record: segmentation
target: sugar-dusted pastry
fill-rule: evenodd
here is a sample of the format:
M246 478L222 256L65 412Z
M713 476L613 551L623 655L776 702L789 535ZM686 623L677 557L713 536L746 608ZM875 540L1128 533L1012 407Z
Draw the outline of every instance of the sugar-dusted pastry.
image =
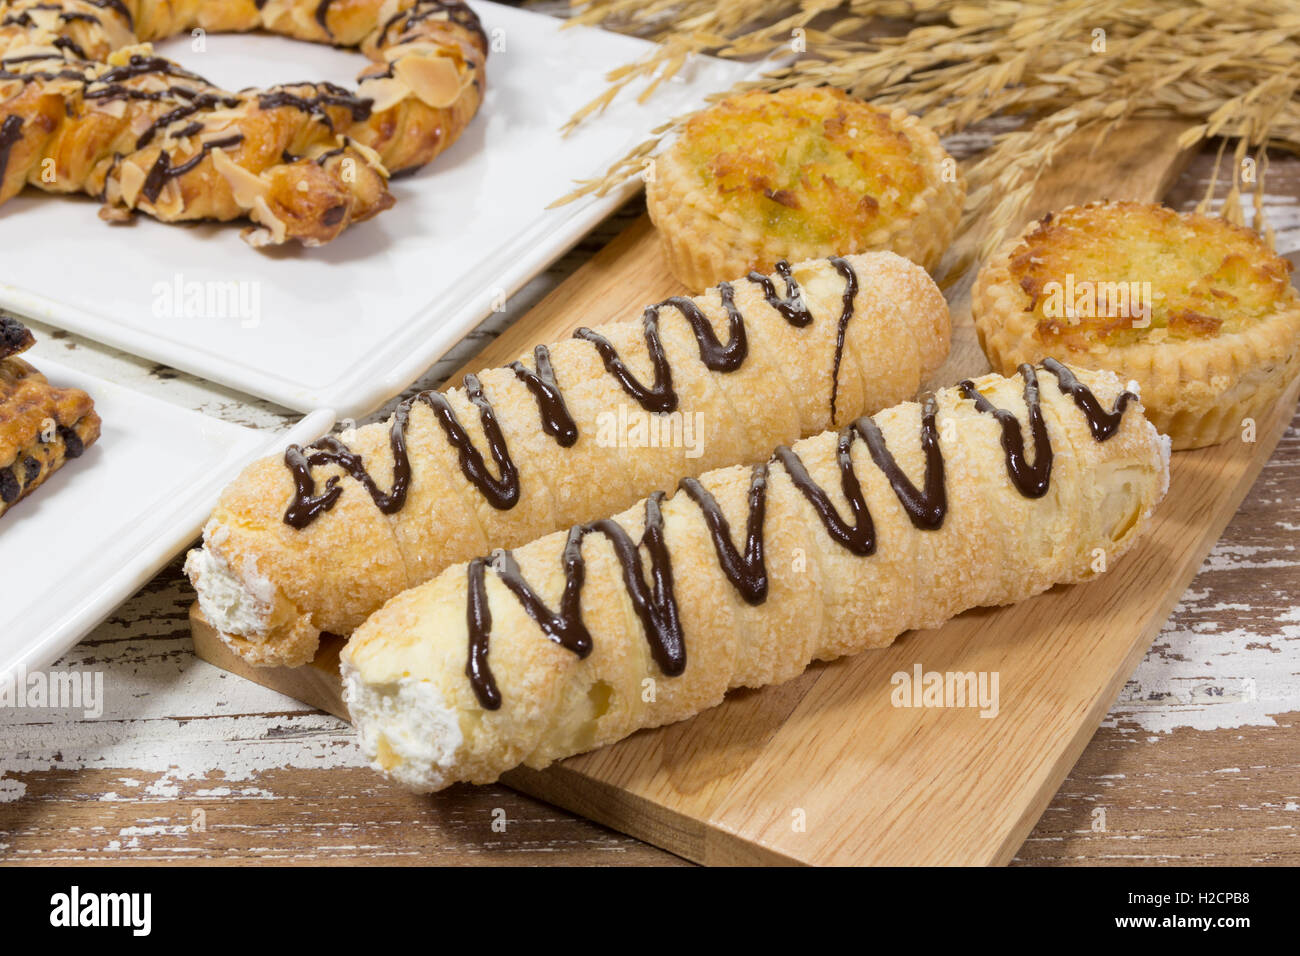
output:
M31 333L22 324L7 316L0 315L0 516L33 491L68 461L76 458L99 437L101 423L89 395L78 389L54 387L27 362L14 356L33 345Z
M257 664L300 664L313 658L321 631L346 635L393 595L495 545L508 546L626 507L649 490L731 462L759 460L773 447L909 397L948 353L949 319L943 296L922 269L890 253L875 253L780 266L774 276L752 274L692 299L677 297L647 308L641 321L579 329L571 339L535 350L509 366L465 377L463 388L419 393L402 403L390 419L255 463L227 488L187 566L205 616L234 651Z
M768 272L776 261L873 250L891 250L931 269L948 247L959 219L965 194L964 179L931 130L901 108L878 108L831 88L792 88L773 93L753 91L728 98L689 119L674 144L654 160L654 174L647 182L647 204L672 273L689 288L696 290L751 269Z
M456 566L391 600L356 631L342 653L343 692L364 751L377 768L416 790L436 790L458 781L485 783L521 763L535 768L716 706L729 689L788 681L813 661L886 646L907 629L934 627L967 608L1016 602L1058 583L1086 580L1105 558L1108 567L1137 541L1168 485L1168 442L1145 420L1135 397L1110 373L1078 372L1049 360L1010 379L991 375L944 390L921 404L906 403L777 451L764 465L728 468L683 481L673 497L658 492L625 512Z
M483 96L487 41L476 15L459 0L27 0L0 0L0 203L28 185L51 192L84 192L102 201L101 218L120 221L138 210L163 221L252 220L244 238L256 247L296 240L316 246L392 205L388 175L424 165L455 141L475 114ZM190 31L249 31L257 28L305 40L357 47L368 59L354 92L324 81L227 92L155 53L147 42Z
M1029 225L1022 235L1008 242L981 270L972 293L972 310L981 345L994 368L1008 373L1020 363L1054 355L1084 367L1106 369L1139 384L1149 419L1181 449L1216 444L1240 435L1246 421L1265 415L1300 370L1300 299L1290 282L1291 264L1271 251L1255 233L1213 217L1178 213L1159 205L1123 201L1070 207Z

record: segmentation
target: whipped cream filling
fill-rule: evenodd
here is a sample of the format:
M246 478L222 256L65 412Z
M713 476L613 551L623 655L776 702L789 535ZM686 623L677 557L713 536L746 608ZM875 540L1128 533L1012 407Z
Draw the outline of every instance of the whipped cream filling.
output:
M213 550L210 539L204 546L189 552L184 569L196 590L201 611L210 624L225 638L230 635L256 640L267 632L274 604L274 585L268 580L255 575L237 574L220 554Z
M410 789L426 792L442 788L453 781L456 755L464 742L456 712L447 706L441 691L430 681L406 676L394 682L376 685L366 682L355 667L345 658L341 666L344 687L343 698L357 733L362 752L373 768L384 773Z

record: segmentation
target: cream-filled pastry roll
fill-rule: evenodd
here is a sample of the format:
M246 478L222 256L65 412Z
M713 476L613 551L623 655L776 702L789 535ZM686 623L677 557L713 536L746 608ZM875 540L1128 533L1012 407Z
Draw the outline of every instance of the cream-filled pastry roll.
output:
M1007 379L993 374L779 449L768 462L686 478L671 498L659 492L621 513L450 568L432 580L395 597L356 630L342 655L344 694L364 751L377 768L411 788L433 791L458 781L486 783L521 763L534 768L712 708L730 688L783 682L811 663L888 645L906 629L934 627L967 608L1016 602L1060 583L1092 577L1102 554L1108 567L1138 540L1168 485L1169 442L1145 419L1137 399L1110 372L1077 372L1049 360Z
M652 490L723 465L762 459L772 448L911 397L949 351L949 315L943 295L920 267L890 252L781 264L775 275L750 274L693 298L675 297L645 309L642 320L581 329L569 340L536 349L509 366L466 377L463 388L419 393L401 404L389 419L254 463L226 489L186 567L205 616L232 649L256 665L297 665L313 658L322 632L347 635L390 597L494 546L513 547L549 532L620 510Z

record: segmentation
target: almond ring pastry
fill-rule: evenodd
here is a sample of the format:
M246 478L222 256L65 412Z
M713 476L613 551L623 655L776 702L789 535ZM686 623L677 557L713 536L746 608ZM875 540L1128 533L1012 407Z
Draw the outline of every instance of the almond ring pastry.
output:
M972 294L972 311L981 344L994 369L1007 373L1022 363L1053 355L1080 366L1109 370L1139 384L1148 416L1179 450L1220 443L1240 434L1246 420L1265 415L1300 371L1300 297L1290 283L1290 263L1273 253L1255 233L1215 217L1177 213L1161 205L1111 201L1071 207L1030 224L1021 236L1011 240L981 269Z
M102 201L101 219L122 221L138 210L165 222L252 220L242 236L254 247L296 241L317 246L392 205L388 176L424 165L455 141L475 114L483 96L487 41L476 15L458 0L84 0L0 0L0 204L28 185L51 192L84 192ZM196 28L212 32L264 30L299 39L358 48L371 62L360 71L356 92L322 81L227 92L153 52L149 42Z
M890 250L932 270L952 240L965 198L965 179L934 133L902 108L879 108L832 88L789 88L773 93L754 91L729 97L689 119L674 144L656 158L646 186L647 204L671 272L688 288L699 289L748 270L770 271L777 261L877 250Z

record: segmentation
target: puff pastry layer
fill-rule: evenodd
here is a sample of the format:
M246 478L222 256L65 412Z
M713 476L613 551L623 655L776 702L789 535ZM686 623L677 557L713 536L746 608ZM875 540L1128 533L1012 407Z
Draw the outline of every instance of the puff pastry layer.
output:
M897 405L840 433L828 432L778 450L768 466L722 468L614 516L452 568L389 601L354 633L342 656L345 696L364 751L381 771L417 790L435 790L459 781L486 783L521 763L535 768L718 705L729 688L782 683L811 662L886 646L906 629L934 627L968 607L1014 603L1058 583L1082 581L1121 557L1137 540L1167 488L1169 449L1113 375L1048 365L1008 379L993 375L938 393L930 403Z

